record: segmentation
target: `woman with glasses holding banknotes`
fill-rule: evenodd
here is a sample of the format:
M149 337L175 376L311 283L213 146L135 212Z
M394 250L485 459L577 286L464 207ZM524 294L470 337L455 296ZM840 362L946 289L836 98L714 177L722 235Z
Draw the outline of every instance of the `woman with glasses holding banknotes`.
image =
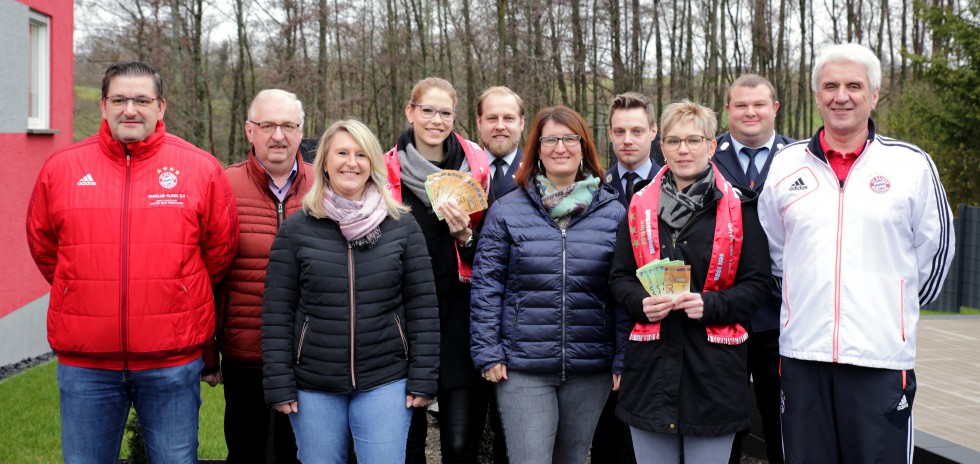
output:
M485 378L494 383L510 461L523 464L584 463L600 413L610 390L619 387L613 366L615 330L614 309L607 281L618 228L625 212L615 190L601 182L602 172L592 136L582 117L569 107L560 106L542 109L534 119L522 163L515 177L520 189L498 200L487 214L474 268L471 324L473 361Z
M482 382L468 355L471 266L478 237L476 230L483 212L467 215L455 204L445 204L440 211L446 220L439 220L432 207L424 185L427 175L443 170L456 170L471 175L485 190L489 185L488 161L482 149L453 131L457 103L456 92L451 83L441 78L429 77L416 83L404 111L409 127L399 136L396 146L385 155L392 195L411 208L411 213L422 228L434 271L439 308L441 336L438 402L442 461L448 463L475 463L484 425L489 390ZM425 462L426 417L424 407L415 411L408 441L407 463Z
M767 297L771 283L768 245L757 215L753 192L736 192L716 170L710 159L715 150L716 117L712 110L687 100L669 105L661 116L662 148L667 164L649 184L635 195L619 231L609 286L634 327L621 337L628 338L616 414L630 427L638 463L679 463L682 449L685 463L728 463L734 433L749 427L749 398L746 380L747 334L742 326ZM637 268L663 258L679 260L690 266L690 292L677 296L651 296L637 278Z

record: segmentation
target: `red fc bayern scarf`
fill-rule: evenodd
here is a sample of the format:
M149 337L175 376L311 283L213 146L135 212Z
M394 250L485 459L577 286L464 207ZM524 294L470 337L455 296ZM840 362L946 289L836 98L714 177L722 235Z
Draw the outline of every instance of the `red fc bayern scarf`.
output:
M743 237L741 203L731 186L712 165L716 188L723 194L717 203L715 226L710 264L703 291L708 292L730 288L734 283ZM665 166L648 186L635 194L629 206L628 223L634 257L638 267L660 259L660 248L658 210L663 176L670 168ZM706 324L708 342L737 346L747 340L748 334L739 323L725 325ZM660 339L661 323L657 321L652 323L636 323L629 339L635 341L651 341Z

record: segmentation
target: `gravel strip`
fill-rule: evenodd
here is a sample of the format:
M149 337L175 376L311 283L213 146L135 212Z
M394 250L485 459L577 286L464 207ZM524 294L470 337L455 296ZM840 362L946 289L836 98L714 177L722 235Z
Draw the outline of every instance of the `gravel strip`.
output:
M48 353L35 357L22 360L16 363L4 366L0 366L0 381L19 373L22 371L49 361L56 358L56 355L52 352L48 352Z

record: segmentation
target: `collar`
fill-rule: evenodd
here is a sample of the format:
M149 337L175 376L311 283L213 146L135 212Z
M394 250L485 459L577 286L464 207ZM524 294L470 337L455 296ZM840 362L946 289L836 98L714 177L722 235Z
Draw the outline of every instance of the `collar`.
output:
M128 144L125 144L113 138L107 121L103 119L98 133L100 145L105 153L117 163L126 163L127 154L131 160L138 160L150 157L158 152L167 134L164 122L159 120L154 132L145 140Z
M632 171L639 175L641 179L649 179L650 175L653 165L652 161L648 158L641 166L636 169ZM625 174L631 171L624 166L621 162L617 162L617 170L620 179L624 179Z
M759 148L763 147L767 148L767 156L773 152L772 148L774 145L776 133L774 131L771 137L760 147L748 147L751 148ZM741 155L741 149L747 146L737 140L733 137L731 137L732 147L736 155Z
M841 157L845 159L849 157L857 158L862 154L864 149L867 145L867 142L861 145L859 149L855 152L844 152L838 151L828 145L825 136L825 130L821 130L819 133L819 144L826 157Z
M251 154L251 155L262 168L269 180L274 183L274 178L272 174L268 170L261 162L254 153L254 147ZM298 166L299 156L294 158L294 163L291 171L287 179L294 179L298 172Z
M819 159L826 162L825 150L821 141L825 127L821 126L807 144L807 150ZM866 147L869 144L877 137L876 126L873 120L869 117L868 122L868 129L869 127L868 139L864 146Z
M502 158L505 163L505 170L512 166L515 159L517 155L518 150L515 146L515 149L510 153ZM493 161L497 158L492 154L484 147L484 152L487 158L489 166L493 166Z

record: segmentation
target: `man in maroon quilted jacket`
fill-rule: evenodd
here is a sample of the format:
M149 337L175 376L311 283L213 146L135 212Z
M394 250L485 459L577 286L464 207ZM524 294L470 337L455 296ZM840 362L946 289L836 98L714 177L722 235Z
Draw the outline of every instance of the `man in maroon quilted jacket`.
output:
M103 120L98 134L53 154L41 169L28 207L27 232L30 251L42 274L52 284L47 322L48 341L57 355L63 454L65 463L115 463L131 405L141 421L149 462L197 463L202 345L214 332L215 313L212 287L226 272L237 247L236 208L230 186L216 158L166 131L163 118L166 109L162 79L150 65L140 62L120 62L109 66L102 81L101 109Z
M295 94L280 89L267 89L258 93L249 108L243 129L251 145L248 159L224 169L234 190L239 215L240 244L230 269L217 292L217 327L215 341L205 347L205 380L213 386L220 382L224 383L225 409L224 433L229 453L227 459L228 464L259 462L282 464L297 462L295 440L288 416L265 406L262 379L261 317L267 265L272 243L279 227L289 215L302 208L302 199L313 183L312 165L303 160L299 147L303 136L304 114L302 104ZM221 354L220 371L218 360L219 350Z

